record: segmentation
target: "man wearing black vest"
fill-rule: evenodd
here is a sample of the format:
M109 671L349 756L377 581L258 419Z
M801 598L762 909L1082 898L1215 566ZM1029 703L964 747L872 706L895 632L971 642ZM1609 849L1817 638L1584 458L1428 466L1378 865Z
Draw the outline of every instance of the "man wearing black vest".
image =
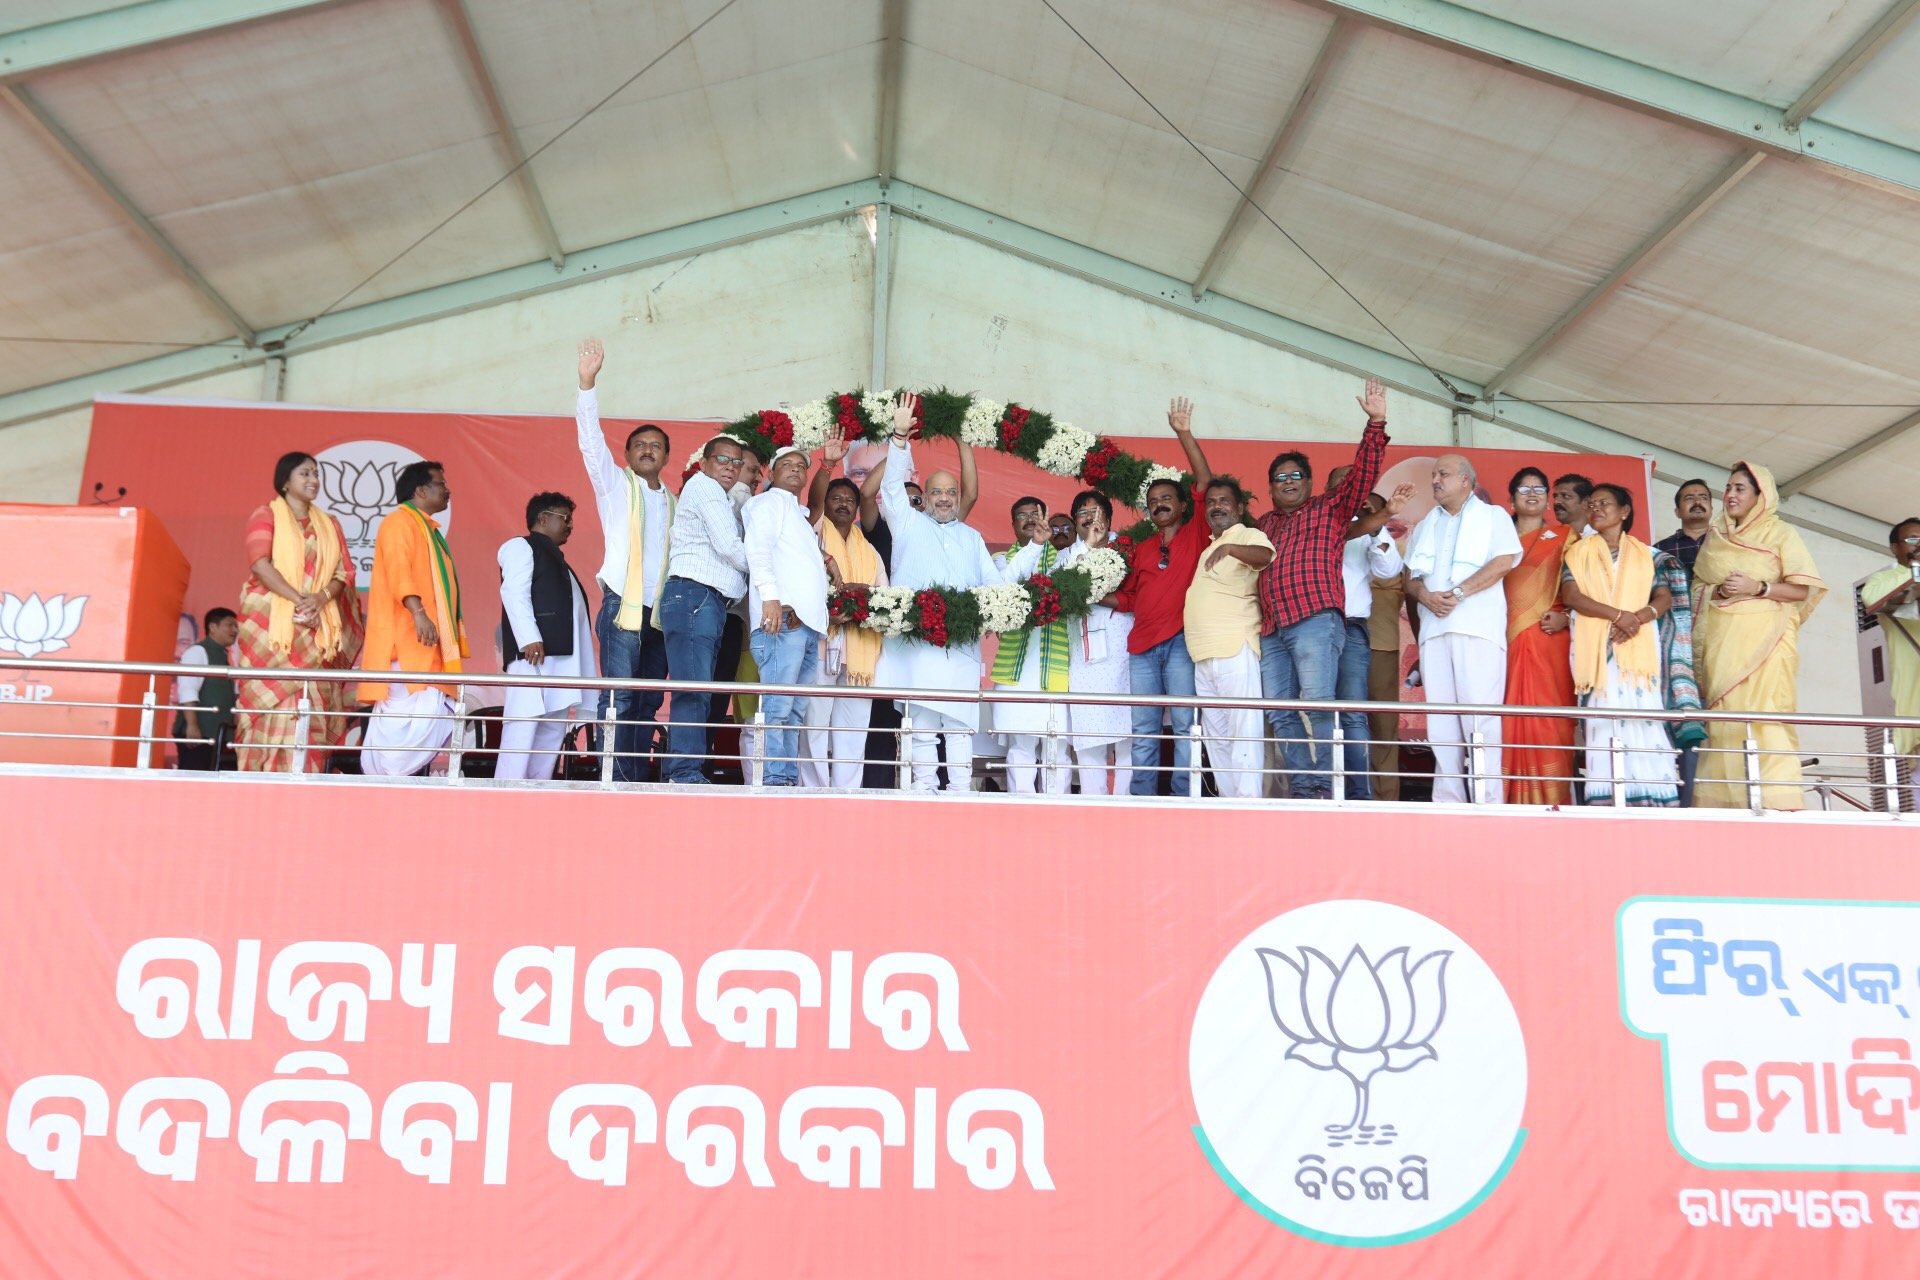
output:
M598 674L592 643L593 623L582 588L560 549L571 533L575 503L563 494L543 491L530 500L525 514L529 535L504 542L498 553L503 611L502 650L507 674L591 678ZM501 780L551 780L570 713L577 706L590 716L598 694L587 688L511 687L506 690L503 711L505 719L494 777Z
M220 677L181 676L177 681L176 700L181 709L175 713L171 736L176 739L203 739L207 741L177 742L178 767L183 770L216 771L220 752L232 734L236 689L233 681ZM238 619L233 609L215 608L207 612L203 621L204 638L188 649L179 660L186 665L225 667L231 665L229 650L238 635Z

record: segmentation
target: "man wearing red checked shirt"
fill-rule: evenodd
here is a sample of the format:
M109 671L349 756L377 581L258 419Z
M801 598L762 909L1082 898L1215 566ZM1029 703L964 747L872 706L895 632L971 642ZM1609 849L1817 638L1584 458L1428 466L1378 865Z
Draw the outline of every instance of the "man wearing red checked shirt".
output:
M1268 466L1272 510L1256 523L1276 549L1272 560L1260 576L1257 593L1262 617L1261 654L1262 696L1271 699L1330 701L1335 698L1345 633L1342 558L1351 520L1378 480L1388 439L1385 430L1386 399L1382 383L1370 378L1359 401L1368 419L1350 469L1339 487L1315 496L1310 462L1298 451L1281 452ZM1281 741L1293 799L1327 799L1331 794L1333 711L1308 713L1268 712L1269 730Z

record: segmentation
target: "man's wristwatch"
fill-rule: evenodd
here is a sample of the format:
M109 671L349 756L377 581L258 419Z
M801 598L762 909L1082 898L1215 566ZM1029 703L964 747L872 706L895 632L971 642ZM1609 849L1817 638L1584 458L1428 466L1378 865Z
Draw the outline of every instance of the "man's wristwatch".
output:
M1461 586L1456 585L1448 593L1457 602L1464 601L1466 594Z

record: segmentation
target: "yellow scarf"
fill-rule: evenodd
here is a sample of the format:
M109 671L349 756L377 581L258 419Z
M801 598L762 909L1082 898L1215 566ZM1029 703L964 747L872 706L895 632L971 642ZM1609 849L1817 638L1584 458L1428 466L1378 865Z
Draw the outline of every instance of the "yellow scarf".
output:
M851 526L850 537L843 538L832 521L823 518L818 526L822 549L834 558L844 583L886 586L885 570L857 521ZM845 649L845 667L850 685L871 686L882 646L881 632L857 626L847 627L836 624L830 627L829 636L842 638Z
M624 470L629 486L628 531L629 551L621 605L614 622L616 628L627 631L638 631L642 629L646 609L654 607L663 591L666 575L663 571L652 600L643 599L645 558L644 541L644 484L630 467ZM674 513L674 496L662 486L668 503L665 524L669 546ZM656 615L656 630L660 626Z
M283 579L304 594L325 593L340 568L340 535L332 517L316 504L309 504L309 524L316 548L315 574L307 577L305 537L285 497L277 497L269 504L273 519L272 564ZM273 652L290 653L293 640L295 602L274 593L269 606L268 641ZM330 658L338 654L342 646L343 632L339 602L329 598L314 625L314 641L320 656Z
M1650 605L1654 582L1654 560L1647 545L1625 533L1621 534L1617 564L1604 538L1596 534L1577 541L1567 552L1566 565L1580 591L1593 600L1623 612L1634 612ZM1572 663L1576 692L1586 694L1605 686L1611 619L1575 614ZM1659 688L1663 675L1656 623L1645 623L1631 639L1613 644L1612 652L1624 683L1640 690Z
M1810 616L1828 589L1800 535L1780 518L1778 488L1770 470L1756 463L1738 463L1754 476L1761 494L1744 519L1735 522L1722 506L1697 557L1694 570L1696 658L1706 707L1716 709L1725 697L1764 666L1789 632ZM1805 601L1785 602L1765 598L1720 600L1712 592L1736 570L1764 583L1797 583L1809 589Z

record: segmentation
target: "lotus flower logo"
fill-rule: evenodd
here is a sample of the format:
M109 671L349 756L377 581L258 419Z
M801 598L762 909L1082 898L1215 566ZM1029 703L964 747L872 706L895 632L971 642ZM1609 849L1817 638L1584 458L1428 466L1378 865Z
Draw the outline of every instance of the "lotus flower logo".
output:
M389 507L396 505L394 494L398 472L404 464L396 460L379 461L370 459L330 458L320 461L321 495L324 505L340 521L349 542L371 541L375 525Z
M1284 1056L1323 1071L1339 1071L1354 1085L1355 1109L1348 1122L1325 1125L1329 1145L1390 1145L1396 1135L1394 1126L1368 1124L1371 1084L1379 1073L1404 1072L1437 1056L1430 1043L1445 1016L1444 976L1451 951L1433 951L1409 966L1409 948L1397 947L1375 962L1357 945L1337 967L1321 950L1301 946L1295 955L1268 948L1255 948L1264 965L1270 1011L1281 1031L1293 1041Z
M27 659L68 648L70 639L81 625L83 611L89 597L57 595L43 601L38 594L30 594L24 601L10 593L0 595L0 652L11 652Z

